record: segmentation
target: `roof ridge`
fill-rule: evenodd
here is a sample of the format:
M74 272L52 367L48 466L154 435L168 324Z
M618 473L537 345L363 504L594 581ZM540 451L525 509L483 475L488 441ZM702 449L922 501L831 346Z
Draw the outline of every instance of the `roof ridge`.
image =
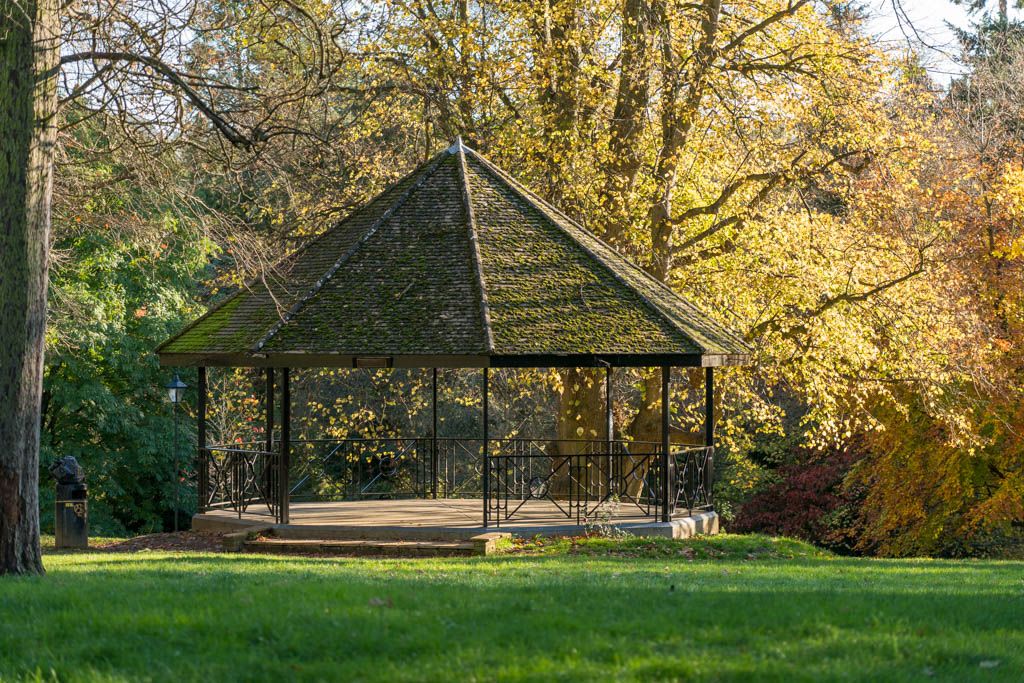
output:
M560 218L566 220L574 227L582 231L615 254L620 260L646 276L650 280L661 285L675 298L685 301L675 292L652 277L629 260L623 257L609 245L524 186L474 150L470 151L483 167L508 185L523 198L538 209L564 234L589 256L602 266L618 283L633 293L651 310L677 332L699 346L703 354L711 351L704 341L694 338L693 333L683 327L675 317L626 280L623 276L608 264L603 257L595 253L592 248L582 242L560 223Z
M461 136L462 135L458 135L451 145L446 151L450 154L454 154L458 152L462 152L466 150L473 151L469 147L465 145Z
M471 245L471 254L480 294L482 325L485 337L485 344L488 352L493 353L495 349L492 327L490 317L486 286L485 284L476 223L471 197L465 153L466 149L460 136L449 150L450 153L454 149L459 162L459 170L462 183L462 196L464 201Z
M293 251L278 259L271 267L270 273L281 264L291 259L295 259L332 233L344 223L369 206L378 198L399 186L409 176L407 175L389 184L367 201L354 208L343 217L339 219L328 229L304 241ZM266 291L271 291L264 271L264 277L252 277L247 280L235 291L187 325L181 330L157 346L154 352L160 354L164 348L176 341L212 315L223 308L245 292L254 293L254 287L258 282L262 282ZM415 174L418 170L436 161L447 152L443 151L430 159L418 165L410 174ZM271 292L271 298L276 300L276 296Z
M217 304L207 309L204 313L187 325L181 330L157 346L153 353L161 354L165 347L173 343L214 314L221 310L244 293L254 294L256 282L261 282L265 291L269 292L272 300L276 301L277 298L270 289L265 275L261 277L253 277L245 281L239 288ZM264 273L271 272L279 264L286 260L296 257L309 245L333 230L333 228L320 234L304 243L293 252L279 259L269 271L263 271Z
M682 327L671 311L666 311L633 286L627 282L598 255L563 226L559 224L559 219L564 220L574 228L579 230L608 250L623 263L638 274L648 283L656 286L698 315L712 321L701 309L678 293L665 283L659 280L629 259L623 256L613 247L546 200L535 193L478 152L470 148L465 148L489 170L516 190L527 199L532 199L543 212L555 214L549 217L557 227L592 257L601 263L622 284L637 294L645 304L654 309L663 318L667 319L675 329L692 338L691 333ZM724 325L719 324L720 332L733 341L750 350L751 348L742 337Z
M302 309L333 277L337 272L397 211L434 173L451 154L446 151L437 155L427 166L420 177L393 202L371 225L367 232L334 263L323 276L317 279L307 293L300 298L251 348L251 352L259 352L274 335Z
M154 353L158 354L162 353L164 348L177 341L183 336L243 293L243 291L248 291L247 287L242 287L214 306L209 309L178 332L158 345L154 351Z

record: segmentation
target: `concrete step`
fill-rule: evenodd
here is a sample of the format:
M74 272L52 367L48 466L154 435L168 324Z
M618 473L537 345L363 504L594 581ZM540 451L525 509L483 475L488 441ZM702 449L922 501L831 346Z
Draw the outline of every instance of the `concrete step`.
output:
M246 540L242 545L243 552L291 554L314 554L348 556L429 557L448 557L485 555L495 545L473 541L437 541L362 539L342 540L320 539L299 539L268 537Z
M468 528L455 528L394 526L324 525L273 525L273 533L274 537L301 540L375 540L422 541L467 541L485 532L484 529Z

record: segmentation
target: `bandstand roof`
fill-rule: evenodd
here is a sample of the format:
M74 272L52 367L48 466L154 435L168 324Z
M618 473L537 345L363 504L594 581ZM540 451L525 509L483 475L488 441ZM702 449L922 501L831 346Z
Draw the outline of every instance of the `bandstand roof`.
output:
M156 349L163 365L318 367L440 367L736 365L749 362L749 347L734 333L721 325L459 141L283 260L274 270L273 283L244 287Z

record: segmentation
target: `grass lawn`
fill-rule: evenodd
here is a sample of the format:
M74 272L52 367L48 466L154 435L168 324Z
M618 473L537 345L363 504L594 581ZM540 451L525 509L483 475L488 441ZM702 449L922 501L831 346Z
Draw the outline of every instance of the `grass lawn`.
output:
M1024 563L987 561L889 561L832 557L796 542L755 537L726 536L687 542L594 539L578 545L565 541L489 558L402 560L289 558L266 556L155 552L47 554L45 578L0 578L0 680L417 680L826 680L1024 680Z

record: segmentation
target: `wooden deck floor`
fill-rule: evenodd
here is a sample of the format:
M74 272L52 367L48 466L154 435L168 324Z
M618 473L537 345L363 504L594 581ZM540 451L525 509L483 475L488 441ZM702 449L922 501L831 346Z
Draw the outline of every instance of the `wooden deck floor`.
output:
M483 504L481 499L376 500L333 502L293 502L290 507L290 526L327 526L472 530L482 529ZM490 526L513 531L540 530L546 531L558 529L568 531L578 527L575 511L570 519L553 502L546 500L530 500L511 519L492 522ZM240 515L232 510L214 510L197 517L227 522L240 520L244 523L272 523L272 519L263 508L254 510ZM644 524L657 521L643 513L633 505L621 503L617 512L609 518L617 524Z

